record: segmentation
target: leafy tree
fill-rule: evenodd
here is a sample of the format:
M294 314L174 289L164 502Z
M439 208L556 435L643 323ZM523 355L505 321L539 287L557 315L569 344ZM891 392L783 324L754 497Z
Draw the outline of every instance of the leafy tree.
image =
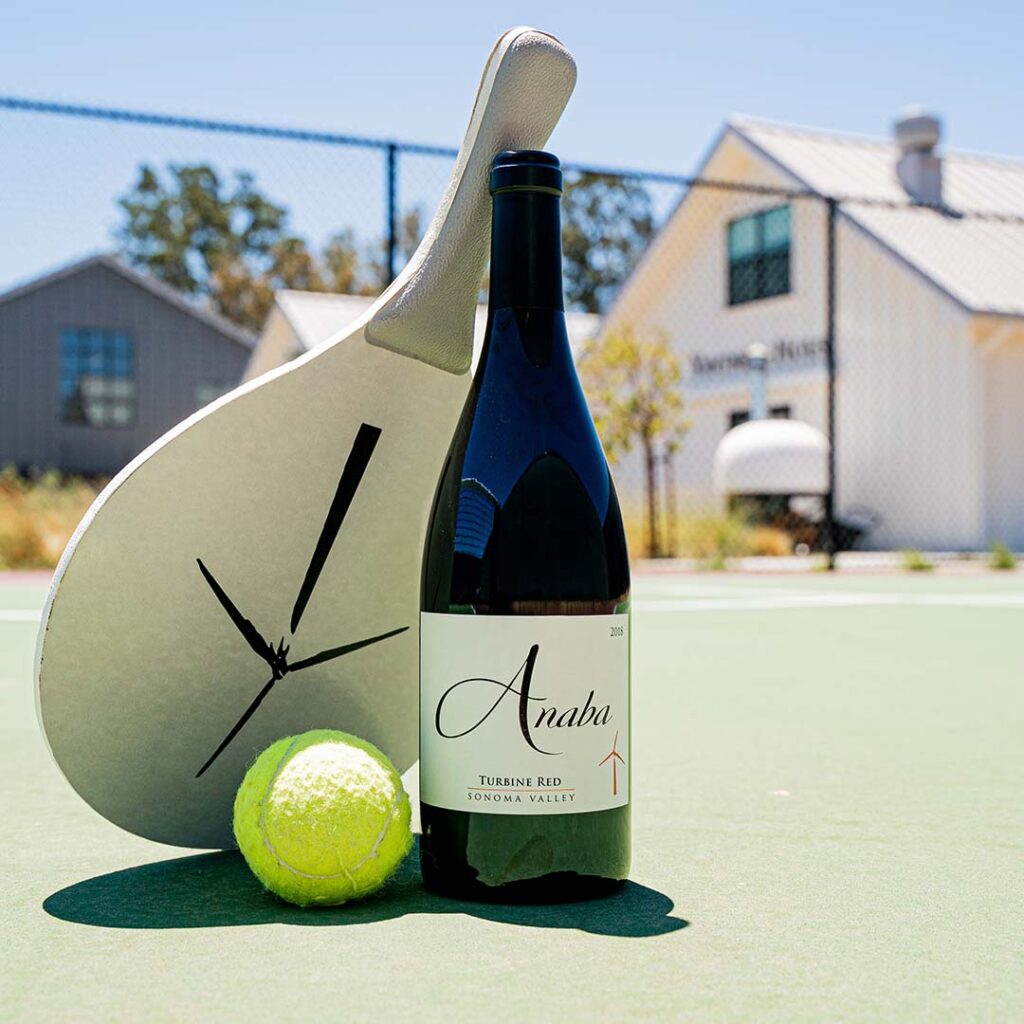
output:
M328 242L323 253L322 264L322 274L326 291L350 294L372 294L375 290L364 281L361 275L361 258L357 242L351 229L344 229L333 236Z
M281 288L375 294L380 281L365 272L366 261L351 231L341 231L330 240L320 258L310 250L306 242L289 231L287 211L260 193L251 174L242 171L226 181L210 165L171 165L164 177L151 166L143 165L135 184L119 201L123 221L115 233L121 254L131 263L185 293L207 299L214 308L233 321L254 331L261 327L272 304L274 292Z
M650 196L636 179L589 172L576 172L567 176L562 203L564 266L566 297L570 305L591 312L603 312L646 248L655 231Z
M580 361L580 375L588 396L598 431L610 462L639 445L642 451L645 471L646 545L649 557L657 557L662 551L657 528L657 478L658 446L675 453L689 425L684 417L681 390L682 370L663 333L654 331L640 336L632 328L623 327L599 336L586 347Z
M397 221L396 244L396 271L401 269L414 253L425 231L423 224L423 207L417 206L406 211ZM389 285L387 261L388 238L383 238L377 250L366 259L365 277L367 285L373 287L374 294Z
M296 237L285 237L276 242L270 249L271 263L269 277L283 282L285 287L311 291L325 291L325 283L316 258L308 249L305 241Z
M402 216L399 223L398 240L398 248L399 262L403 264L411 258L419 244L425 232L424 219L424 213L421 206L416 206L406 211Z
M232 321L255 332L261 328L273 304L274 288L264 275L254 276L248 267L240 261L225 260L219 262L209 278L208 292L217 311Z
M117 234L122 253L131 263L187 294L208 295L219 308L218 276L237 288L242 279L263 276L274 266L273 250L285 234L287 215L285 211L257 192L252 175L239 172L231 182L224 182L213 168L207 165L171 165L166 182L153 167L143 165L134 188L118 201L124 217ZM228 304L239 309L237 295Z

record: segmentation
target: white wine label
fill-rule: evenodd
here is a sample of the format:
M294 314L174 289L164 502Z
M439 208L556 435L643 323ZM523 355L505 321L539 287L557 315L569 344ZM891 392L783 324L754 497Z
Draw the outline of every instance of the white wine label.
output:
M420 667L420 788L422 801L441 808L500 814L553 814L598 811L626 805L629 798L629 615L512 616L421 613Z

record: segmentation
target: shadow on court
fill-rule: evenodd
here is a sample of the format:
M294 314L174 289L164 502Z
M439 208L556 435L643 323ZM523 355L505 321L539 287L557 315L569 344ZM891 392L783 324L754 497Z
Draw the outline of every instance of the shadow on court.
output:
M44 901L43 909L53 917L70 922L107 928L160 929L221 927L281 923L308 926L344 926L379 922L414 914L460 913L492 921L525 926L574 929L595 934L625 937L648 937L666 934L687 927L688 921L670 915L675 905L667 895L630 881L620 892L603 899L556 905L495 905L465 902L434 896L423 887L414 850L384 890L361 901L340 907L304 909L291 906L263 890L237 852L210 853L171 859L93 877L55 892Z

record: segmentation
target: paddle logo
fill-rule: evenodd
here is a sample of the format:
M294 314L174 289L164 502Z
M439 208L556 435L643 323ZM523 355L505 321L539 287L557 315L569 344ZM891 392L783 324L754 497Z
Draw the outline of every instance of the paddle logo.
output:
M197 779L205 773L243 728L276 684L288 674L333 660L406 631L410 627L404 626L373 636L323 650L295 661L288 661L290 649L283 635L276 646L265 638L249 619L245 618L201 558L196 558L199 570L217 600L250 648L266 662L272 674L195 775ZM335 493L294 603L289 628L290 636L294 636L382 432L380 428L363 423L359 428L345 464Z

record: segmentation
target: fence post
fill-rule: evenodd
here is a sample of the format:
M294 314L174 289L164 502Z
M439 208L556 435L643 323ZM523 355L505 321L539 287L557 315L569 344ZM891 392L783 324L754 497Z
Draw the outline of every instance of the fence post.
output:
M838 199L829 196L826 200L827 208L826 251L826 348L827 394L826 430L828 444L827 471L827 491L825 496L824 523L825 532L824 545L829 570L835 570L836 556L835 500L836 486L836 352L836 225L838 210Z
M387 257L386 263L387 273L387 284L391 283L396 275L396 263L398 243L397 230L397 175L398 145L392 142L387 144L386 153L386 223Z

